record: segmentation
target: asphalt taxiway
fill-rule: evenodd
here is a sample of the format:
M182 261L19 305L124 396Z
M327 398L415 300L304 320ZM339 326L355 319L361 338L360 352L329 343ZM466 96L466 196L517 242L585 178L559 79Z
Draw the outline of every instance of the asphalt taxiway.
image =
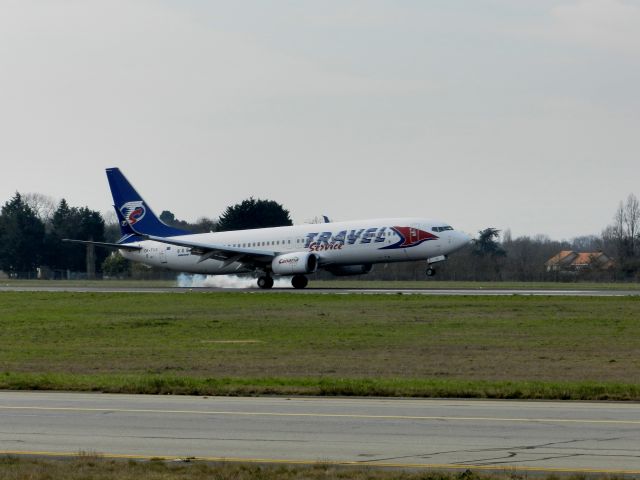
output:
M310 464L318 462L341 464L415 468L497 470L540 472L603 472L640 475L640 404L628 403L386 399L192 397L28 392L0 392L0 454L54 456L75 455L82 451L120 458L201 459L211 461L233 461Z

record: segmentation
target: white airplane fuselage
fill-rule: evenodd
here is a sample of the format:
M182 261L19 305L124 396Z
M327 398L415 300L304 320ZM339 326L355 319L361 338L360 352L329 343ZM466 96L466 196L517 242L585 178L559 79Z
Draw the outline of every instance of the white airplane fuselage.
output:
M442 261L449 254L469 243L469 237L440 221L421 218L388 218L381 219L339 222L197 234L166 238L167 242L173 240L225 246L231 249L248 249L273 252L275 256L298 252L309 252L317 256L320 268L422 260ZM121 250L121 255L130 260L183 272L205 274L226 274L252 272L247 263L209 258L205 259L191 248L152 240L143 240L127 244L137 246L141 250Z
M428 277L436 274L432 264L446 260L449 254L467 245L471 240L469 236L438 220L422 218L389 218L326 223L196 234L166 224L160 220L120 170L114 167L106 170L122 237L114 243L75 239L62 239L70 242L118 249L122 256L132 261L182 272L218 275L253 272L258 273L257 286L263 289L273 288L274 282L272 276L290 276L293 288L305 288L308 283L307 275L323 269L337 276L368 274L373 264L425 260L429 265L425 273Z

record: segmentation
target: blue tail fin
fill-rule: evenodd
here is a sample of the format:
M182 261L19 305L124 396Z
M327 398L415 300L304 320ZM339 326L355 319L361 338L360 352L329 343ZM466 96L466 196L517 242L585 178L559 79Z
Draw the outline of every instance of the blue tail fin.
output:
M121 221L121 232L123 236L137 233L162 237L167 237L184 235L191 233L186 231L168 226L159 219L121 172L118 168L110 168L106 170L115 208Z

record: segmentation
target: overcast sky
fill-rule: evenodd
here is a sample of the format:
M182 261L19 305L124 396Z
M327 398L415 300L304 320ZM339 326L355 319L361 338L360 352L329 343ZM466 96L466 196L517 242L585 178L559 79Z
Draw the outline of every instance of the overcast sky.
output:
M618 203L630 193L640 194L640 0L366 0L304 1L0 0L0 203L15 193L38 192L106 212L112 203L103 169L118 165L157 213L168 208L179 218L217 217L225 207L250 196L273 199L285 205L297 224L324 213L337 220L398 216L436 217L470 233L488 226L511 230L514 236L544 233L555 239L600 232L611 220Z

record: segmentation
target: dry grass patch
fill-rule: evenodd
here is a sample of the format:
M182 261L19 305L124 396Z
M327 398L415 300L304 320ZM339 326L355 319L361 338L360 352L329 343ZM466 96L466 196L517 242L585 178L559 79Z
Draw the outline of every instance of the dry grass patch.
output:
M469 470L457 472L419 471L405 471L397 469L379 469L371 467L340 467L324 464L307 467L283 465L276 466L247 464L233 464L179 463L159 461L119 461L102 459L97 456L82 456L77 458L64 460L0 457L0 478L10 480L105 480L109 479L128 480L312 480L338 479L343 480L486 480L494 479L503 480L521 480L527 478L526 474L509 472L501 473L479 473ZM586 476L565 474L562 478L569 480L584 480ZM594 480L601 478L616 480L616 476L588 476ZM550 475L545 478L555 480L559 477ZM545 479L544 475L536 478Z

